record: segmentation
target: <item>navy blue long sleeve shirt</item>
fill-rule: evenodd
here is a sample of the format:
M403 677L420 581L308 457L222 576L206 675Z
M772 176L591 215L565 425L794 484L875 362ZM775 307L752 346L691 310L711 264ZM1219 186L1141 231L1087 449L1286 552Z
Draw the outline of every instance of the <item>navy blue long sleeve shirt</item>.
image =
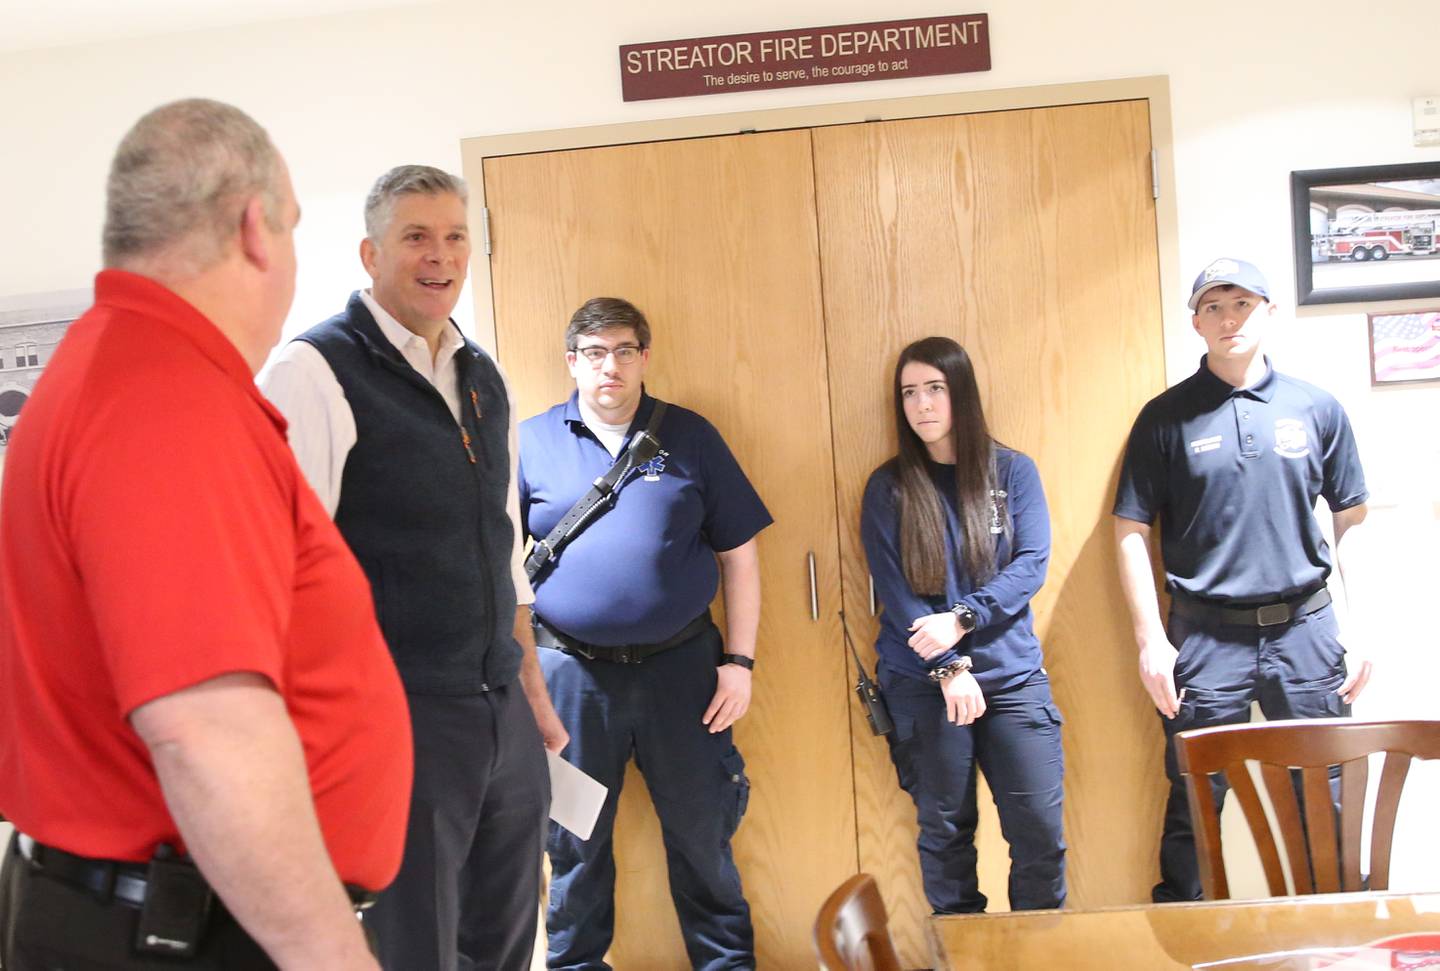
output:
M995 534L998 573L978 587L966 572L961 556L961 530L953 465L926 464L941 497L946 520L945 546L947 555L945 589L942 595L922 596L915 593L904 576L901 559L897 480L890 462L875 470L867 484L862 503L861 534L879 603L883 606L876 649L885 666L911 678L926 679L929 670L965 654L973 659L972 673L986 695L1022 684L1042 666L1042 650L1034 632L1030 600L1044 583L1050 550L1050 527L1048 509L1036 465L1028 456L1016 451L996 446L997 481L1004 494L998 501L1010 523L1009 535ZM946 611L957 601L976 611L977 629L962 638L954 649L926 663L908 645L910 624L919 617Z

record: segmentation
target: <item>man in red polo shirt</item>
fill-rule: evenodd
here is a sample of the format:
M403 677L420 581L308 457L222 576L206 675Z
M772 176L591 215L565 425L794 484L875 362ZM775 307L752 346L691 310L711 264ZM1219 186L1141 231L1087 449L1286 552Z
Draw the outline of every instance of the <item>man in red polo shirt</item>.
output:
M0 876L0 960L8 971L59 968L151 968L179 957L188 968L374 968L356 908L393 878L400 860L411 779L409 723L399 679L378 629L365 577L291 457L283 418L259 395L252 378L278 337L295 289L293 230L299 215L286 167L262 128L231 106L194 99L164 106L143 117L121 142L108 181L103 270L96 279L94 307L76 321L40 379L9 444L0 512L0 809L17 827Z

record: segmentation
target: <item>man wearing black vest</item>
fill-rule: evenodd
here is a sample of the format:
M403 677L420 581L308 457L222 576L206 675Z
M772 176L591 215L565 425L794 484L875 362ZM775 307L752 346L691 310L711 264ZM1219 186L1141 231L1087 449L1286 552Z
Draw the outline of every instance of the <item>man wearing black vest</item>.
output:
M367 198L360 256L374 286L352 295L345 310L292 341L262 379L262 386L290 422L289 438L299 462L369 577L381 625L408 694L415 744L415 782L401 874L367 917L377 931L382 962L387 969L528 968L533 950L549 787L544 748L559 751L569 739L551 704L536 658L526 605L532 599L519 556L514 465L515 426L505 383L494 362L449 319L466 276L469 254L465 182L438 169L408 164L381 175Z

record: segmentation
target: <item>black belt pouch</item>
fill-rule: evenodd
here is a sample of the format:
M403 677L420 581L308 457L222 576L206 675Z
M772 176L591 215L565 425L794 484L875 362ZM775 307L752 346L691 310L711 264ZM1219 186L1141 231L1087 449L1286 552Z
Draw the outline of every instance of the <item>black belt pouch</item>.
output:
M213 890L192 861L171 855L161 855L170 848L164 847L149 863L146 893L136 931L135 950L142 954L160 954L180 958L194 957L199 949L214 901Z

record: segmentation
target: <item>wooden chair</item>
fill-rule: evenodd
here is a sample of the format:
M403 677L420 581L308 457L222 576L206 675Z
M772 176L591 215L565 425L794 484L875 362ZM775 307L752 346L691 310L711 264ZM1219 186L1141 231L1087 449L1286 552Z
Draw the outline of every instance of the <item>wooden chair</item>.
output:
M819 911L814 928L814 941L821 967L825 971L901 971L900 961L889 934L887 913L873 876L861 873L848 879L829 896Z
M1440 721L1365 722L1341 718L1268 722L1187 731L1176 735L1179 770L1185 775L1205 898L1226 899L1230 896L1222 852L1219 817L1211 794L1210 775L1223 771L1240 804L1255 841L1272 896L1289 894L1279 852L1285 852L1296 894L1388 889L1393 835L1400 796L1412 758L1440 759ZM1362 879L1360 853L1369 754L1386 752L1371 830L1371 866L1368 883ZM1248 759L1259 763L1261 780L1276 817L1273 831L1246 763ZM1328 768L1340 765L1341 789L1338 838ZM1303 801L1297 798L1293 770L1298 768Z

